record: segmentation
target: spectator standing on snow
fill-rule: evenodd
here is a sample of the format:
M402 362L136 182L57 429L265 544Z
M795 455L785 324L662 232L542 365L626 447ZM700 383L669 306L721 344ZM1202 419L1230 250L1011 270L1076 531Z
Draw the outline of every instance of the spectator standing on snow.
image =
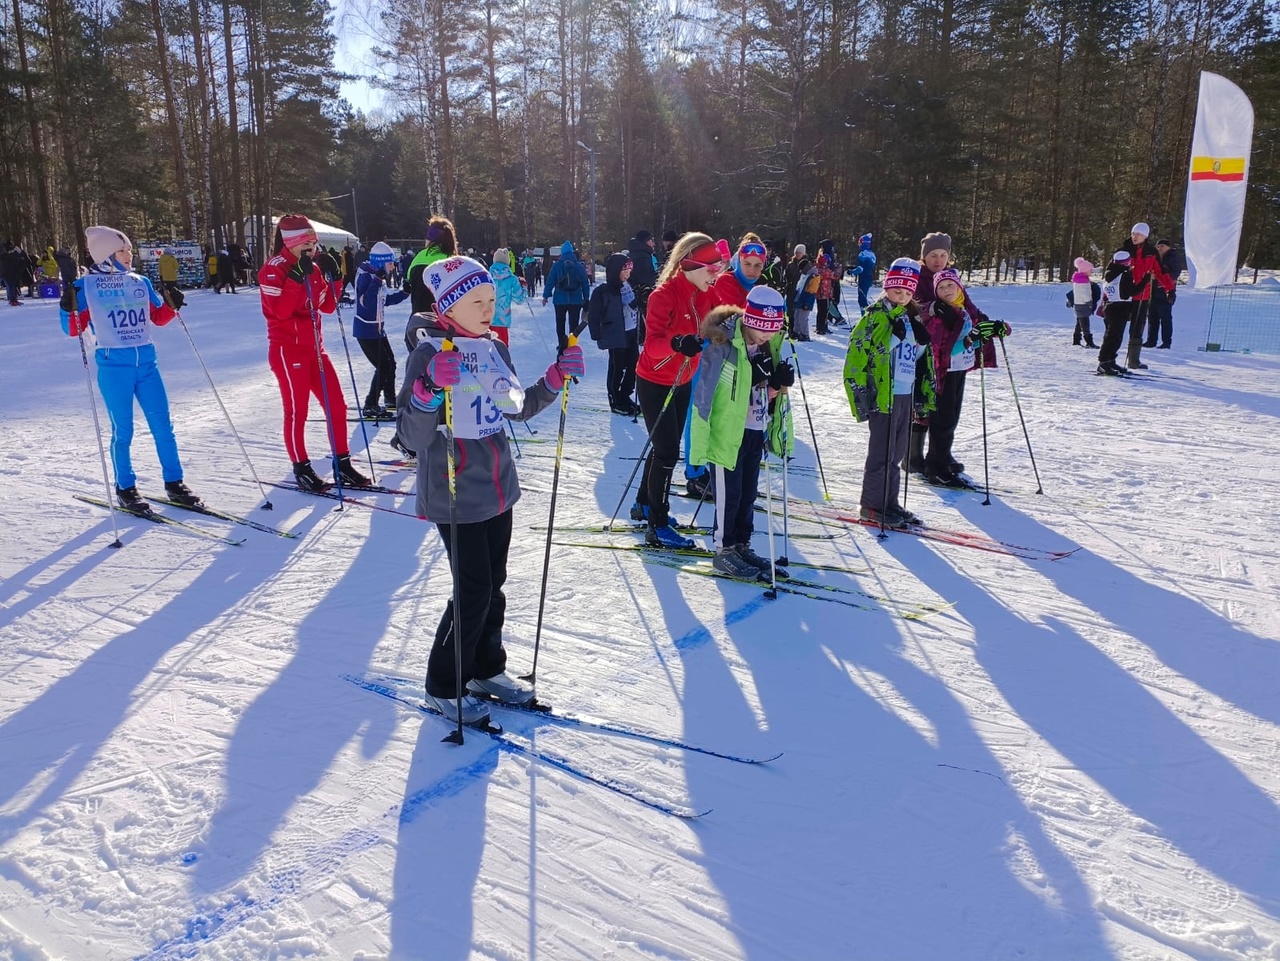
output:
M1172 309L1176 299L1176 281L1186 267L1185 258L1180 250L1165 239L1161 239L1155 244L1164 273L1173 281L1173 287L1167 290L1161 283L1152 287L1148 330L1144 347L1169 349L1171 345L1173 324Z
M1082 345L1089 349L1098 349L1092 338L1090 320L1101 299L1101 286L1091 280L1092 264L1082 256L1073 261L1077 271L1072 276L1072 287L1067 293L1066 300L1067 306L1074 309L1076 319L1072 343L1077 346Z
M565 241L562 245L559 258L548 274L541 302L545 307L549 300L553 300L559 352L563 352L568 345L568 336L577 326L589 292L589 283L585 270L577 259L571 241Z
M1158 252L1149 239L1150 227L1144 221L1133 225L1129 237L1120 247L1131 254L1130 269L1136 288L1133 298L1135 305L1131 321L1127 352L1127 366L1131 369L1147 369L1147 365L1141 362L1141 349L1144 343L1144 332L1151 304L1153 287L1160 285L1166 294L1174 292L1175 283L1165 272Z
M5 241L3 254L0 258L0 270L3 274L7 303L11 306L21 306L20 293L20 281L22 273L22 252L10 241Z
M858 279L858 301L860 310L864 312L869 304L869 292L875 280L877 269L877 260L876 255L872 249L873 237L872 233L866 233L859 238L859 252L856 265L852 272Z

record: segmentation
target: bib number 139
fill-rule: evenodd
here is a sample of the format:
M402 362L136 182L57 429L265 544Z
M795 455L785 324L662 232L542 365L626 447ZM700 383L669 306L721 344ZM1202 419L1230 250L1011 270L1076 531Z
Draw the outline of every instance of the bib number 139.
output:
M490 398L486 395L477 397L468 405L475 413L475 424L478 429L483 425L492 425L498 422L503 415Z

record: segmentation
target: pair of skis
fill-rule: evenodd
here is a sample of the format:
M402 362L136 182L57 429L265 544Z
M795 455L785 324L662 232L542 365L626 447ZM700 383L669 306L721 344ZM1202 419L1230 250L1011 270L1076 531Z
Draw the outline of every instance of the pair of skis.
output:
M245 539L217 533L153 510L129 510L99 498L87 495L75 494L75 499L96 506L116 511L173 528L189 534L235 546L243 544ZM237 524L285 538L296 539L297 533L264 524L242 516L199 505L184 504L170 499L154 497L149 500L193 513Z
M591 772L564 758L513 739L499 726L491 723L487 726L470 728L496 741L503 750L548 764L573 776L666 814L688 819L701 817L710 813L710 809L696 809L690 806L653 797L642 792L609 775ZM688 751L738 763L756 765L768 763L781 757L781 753L762 757L745 756L715 750L624 725L555 712L549 706L536 704L526 707L501 704L501 710L538 717L549 723L620 736L657 746ZM415 711L449 720L433 707L406 692L420 684L405 678L376 674L360 676L347 674L344 679L362 689L396 702Z

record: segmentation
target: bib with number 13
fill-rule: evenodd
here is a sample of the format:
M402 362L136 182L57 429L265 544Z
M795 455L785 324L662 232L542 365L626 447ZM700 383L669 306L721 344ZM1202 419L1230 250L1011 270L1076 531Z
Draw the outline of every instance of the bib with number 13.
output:
M514 373L503 359L495 342L488 338L467 338L454 341L454 346L460 355L462 367L460 383L453 388L453 430L456 438L477 440L505 430L504 415L522 410L525 392ZM432 339L431 343L439 350L443 349L443 340Z

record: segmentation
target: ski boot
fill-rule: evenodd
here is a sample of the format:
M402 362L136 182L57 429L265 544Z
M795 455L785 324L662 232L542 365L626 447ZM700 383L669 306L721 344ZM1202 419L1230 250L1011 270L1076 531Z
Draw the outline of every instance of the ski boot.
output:
M201 499L191 491L182 480L166 482L164 486L168 499L183 506L194 507L203 507Z
M905 519L891 508L888 512L883 514L879 509L864 506L860 506L859 517L861 521L868 524L882 525L887 528L896 529L904 529L907 525Z
M651 522L646 532L646 544L651 547L670 549L690 549L696 546L694 541L678 533L669 523L658 527Z
M646 521L648 517L648 510L647 505L641 505L637 500L630 509L630 517L633 521L642 522Z
M489 720L489 709L469 693L461 697L462 723L467 726L478 727L487 727ZM459 700L453 697L441 697L427 693L425 699L428 705L452 722L456 724L459 718L458 708Z
M761 572L756 566L748 562L738 551L735 546L727 545L716 553L712 561L712 567L716 570L733 578L753 580L758 579Z
M115 490L117 500L120 507L127 512L145 516L152 513L151 505L139 494L136 485L126 488L121 488L117 486Z
M335 474L339 476L344 486L356 488L369 486L371 483L370 479L361 474L352 464L349 453L336 457Z
M293 466L295 480L299 488L305 491L316 493L322 493L328 490L332 485L318 477L309 461L295 462Z
M516 706L528 706L535 700L535 692L532 686L511 677L504 672L489 678L483 679L472 679L467 685L469 695L490 698L499 702Z
M417 455L416 452L408 448L399 437L398 433L393 436L389 442L390 446L401 454L407 460L416 460Z

